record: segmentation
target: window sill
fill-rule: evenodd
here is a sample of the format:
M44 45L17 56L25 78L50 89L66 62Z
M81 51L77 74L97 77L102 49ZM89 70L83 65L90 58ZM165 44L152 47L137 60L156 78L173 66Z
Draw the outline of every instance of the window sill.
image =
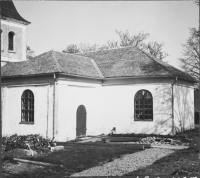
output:
M12 53L16 54L16 52L11 50L8 50L9 53Z
M35 123L33 122L21 122L18 124L23 124L32 125Z
M152 122L154 120L150 119L143 120L137 119L133 120L135 121L139 121L146 122Z

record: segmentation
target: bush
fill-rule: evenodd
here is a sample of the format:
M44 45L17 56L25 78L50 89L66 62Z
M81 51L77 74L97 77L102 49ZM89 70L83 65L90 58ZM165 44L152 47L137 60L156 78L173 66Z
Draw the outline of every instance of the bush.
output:
M45 138L38 134L23 135L19 135L15 134L9 137L3 137L2 140L2 147L3 147L5 152L6 152L10 151L14 149L31 149L41 153L45 152L49 152L50 150L49 148L56 145L53 142L53 138L52 140Z

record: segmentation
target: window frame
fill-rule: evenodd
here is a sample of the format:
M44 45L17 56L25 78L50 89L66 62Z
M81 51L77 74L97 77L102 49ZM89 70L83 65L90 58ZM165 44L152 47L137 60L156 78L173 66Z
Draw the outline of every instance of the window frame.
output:
M15 52L15 33L12 31L11 30L8 34L8 51L11 52ZM13 49L10 49L10 34L14 35L12 37L12 45Z
M152 96L151 92L150 92L147 90L142 89L142 90L137 91L134 98L134 121L153 121L153 96ZM142 119L140 118L136 118L138 114L137 113L136 115L137 111L142 111L143 115L142 113ZM140 99L136 98L138 95L142 93L143 92L145 93L143 94L142 94L142 98ZM151 98L147 99L149 98L145 98L145 94L148 94L146 93L150 94ZM147 110L151 112L152 114L147 114L145 115L145 112L143 111ZM142 104L139 104L138 109L137 106L136 102L139 101L139 103L141 102ZM150 106L148 105L152 106L149 108L145 108L145 106ZM145 116L147 116L147 117L149 116L152 118L147 118L146 120ZM150 103L148 103L149 99L150 101ZM139 107L142 105L142 108ZM146 104L145 101L147 101L147 102Z
M31 90L27 89L28 90L24 90L21 96L21 120L20 124L34 124L35 105L34 101L35 102L34 94ZM27 95L26 93L27 91Z

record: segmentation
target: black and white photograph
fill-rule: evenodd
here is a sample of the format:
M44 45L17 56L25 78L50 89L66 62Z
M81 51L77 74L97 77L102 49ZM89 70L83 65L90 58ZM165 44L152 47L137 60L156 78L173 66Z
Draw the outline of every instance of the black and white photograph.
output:
M2 177L9 178L35 178L109 176L128 176L141 178L151 176L184 176L188 177L200 175L199 165L200 157L200 140L199 136L200 126L200 75L199 30L199 0L176 1L57 1L0 1L1 51L1 95L2 167Z

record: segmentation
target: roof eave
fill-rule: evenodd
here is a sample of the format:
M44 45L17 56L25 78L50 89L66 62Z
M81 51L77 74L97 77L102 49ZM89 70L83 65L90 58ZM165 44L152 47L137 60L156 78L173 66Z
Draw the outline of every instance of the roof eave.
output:
M95 77L79 75L65 73L57 72L54 72L50 73L36 74L28 75L24 75L8 76L2 76L2 79L17 78L24 77L26 78L31 77L48 76L52 76L53 79L53 74L54 74L58 75L58 79L60 74L60 76L71 77L77 77L81 78L90 79L99 80L103 82L104 81L114 80L127 79L137 79L154 78L170 78L176 80L176 78L178 79L182 79L182 80L190 82L194 84L198 82L194 80L190 80L183 77L175 76L127 76L113 77L109 77L105 78Z
M42 74L34 74L24 75L20 75L6 76L1 76L2 79L14 78L25 77L31 77L44 76L48 76L49 74L49 76L55 73L44 73Z
M7 76L3 76L0 78L4 79L11 78L26 77L42 76L46 76L56 74L67 76L79 77L91 79L99 79L99 80L104 78L99 77L95 77L82 75L78 75L72 74L61 72L52 72L50 73L45 73L37 74L23 75L19 75Z
M26 21L18 20L11 18L3 16L1 16L1 19L8 21L10 21L22 24L27 25L31 23L32 22Z
M194 79L193 80L191 79L186 78L178 76L171 75L165 76L153 76L147 75L149 76L126 76L112 77L108 77L104 78L104 80L108 80L119 79L123 79L130 78L128 79L133 78L172 78L176 79L176 78L185 80L195 83L199 82L198 81Z
M82 75L78 75L66 73L58 73L61 75L68 76L79 77L91 79L96 79L100 80L105 79L100 77L95 77Z

